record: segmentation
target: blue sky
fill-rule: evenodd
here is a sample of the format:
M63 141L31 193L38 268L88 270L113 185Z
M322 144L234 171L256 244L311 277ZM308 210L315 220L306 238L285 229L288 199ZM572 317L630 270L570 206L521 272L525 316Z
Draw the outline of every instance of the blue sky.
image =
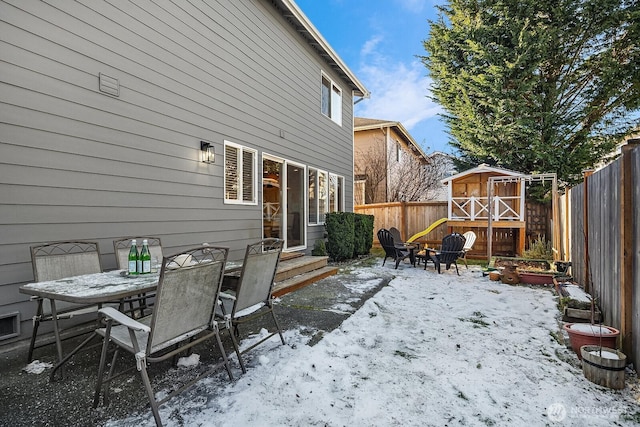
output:
M370 99L357 103L355 111L356 116L401 122L416 141L428 153L435 151L453 152L447 143L449 137L438 115L441 110L440 106L427 98L430 83L426 69L418 57L426 54L422 43L428 36L429 27L428 20L435 20L438 15L434 4L443 4L438 0L296 0L297 4L334 50L372 94Z

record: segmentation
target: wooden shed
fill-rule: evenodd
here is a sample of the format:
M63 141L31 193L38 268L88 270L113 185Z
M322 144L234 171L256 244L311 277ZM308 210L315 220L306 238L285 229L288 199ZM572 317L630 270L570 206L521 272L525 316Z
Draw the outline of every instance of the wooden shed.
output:
M492 241L492 254L508 256L521 255L525 249L526 232L525 209L525 185L523 180L527 175L517 172L482 164L476 167L444 179L443 184L447 185L448 197L448 218L447 225L449 232L456 232L463 233L470 230L476 232L477 238L472 254L479 256L489 253L488 248L488 242ZM492 229L492 238L488 238L488 228ZM491 187L493 192L488 194ZM497 185L494 181L500 181Z

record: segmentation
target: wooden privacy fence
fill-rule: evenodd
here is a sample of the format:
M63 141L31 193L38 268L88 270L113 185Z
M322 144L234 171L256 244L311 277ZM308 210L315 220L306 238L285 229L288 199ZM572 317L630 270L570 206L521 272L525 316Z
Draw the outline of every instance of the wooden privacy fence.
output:
M635 366L640 366L640 184L640 140L629 140L620 158L606 167L592 174L586 172L584 182L569 190L568 198L561 199L562 219L562 251L569 253L572 264L572 275L578 283L584 284L587 291L594 296L603 314L605 324L621 330L622 351Z
M430 202L398 202L358 205L354 206L354 212L363 214L374 215L374 245L379 246L375 233L381 228L395 227L399 229L403 238L407 239L415 234L424 230L439 219L448 217L448 205L446 201L432 201ZM495 228L492 233L492 253L497 256L515 256L517 234L513 228ZM530 230L527 226L527 236L529 240L533 240L539 235L550 235L549 229L550 225L544 220L534 220L529 218L544 218L549 216L550 207L527 203L527 213L528 223L537 226ZM487 253L487 228L466 226L464 222L457 222L453 230L462 233L470 230L476 232L477 238L472 249L468 254L469 258L486 259ZM451 223L444 223L437 227L427 235L416 240L430 247L439 247L443 238L450 230Z
M388 228L395 227L399 229L404 239L407 239L413 235L425 229L439 219L447 217L448 205L446 201L438 201L436 202L398 202L358 205L354 207L354 212L362 214L374 215L374 243L378 244L375 234L381 228ZM439 226L426 236L419 240L431 246L440 244L447 231L446 223Z

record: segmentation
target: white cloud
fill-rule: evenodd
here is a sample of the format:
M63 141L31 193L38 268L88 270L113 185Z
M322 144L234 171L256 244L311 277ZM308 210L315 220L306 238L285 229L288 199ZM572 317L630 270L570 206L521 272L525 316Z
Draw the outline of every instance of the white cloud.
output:
M372 49L382 41L381 36L375 36L366 43L361 51L362 57L362 64L357 74L365 86L371 93L371 98L356 105L356 116L395 121L399 121L409 130L423 121L438 115L441 111L440 106L428 99L430 80L426 75L426 68L418 61L413 61L407 64L384 56Z
M361 56L365 57L370 54L373 54L375 51L375 49L379 43L383 40L383 36L374 36L374 37L368 40L363 46L360 52Z
M427 4L432 4L432 0L397 0L401 7L407 10L415 13L422 12Z

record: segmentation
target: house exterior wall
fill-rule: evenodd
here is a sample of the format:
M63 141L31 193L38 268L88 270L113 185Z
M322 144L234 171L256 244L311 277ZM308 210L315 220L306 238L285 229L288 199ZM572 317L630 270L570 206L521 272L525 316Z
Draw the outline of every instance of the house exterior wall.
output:
M366 200L366 203L381 203L389 201L387 196L389 183L389 179L393 179L394 175L394 170L398 170L398 163L404 162L413 157L423 161L415 155L410 149L403 136L398 133L393 127L383 127L376 129L356 130L354 133L354 148L355 156L354 171L355 175L360 175L364 174L366 165L370 165L374 159L374 154L385 157L381 159L375 159L375 163L386 164L386 180L379 184L373 200ZM402 152L399 161L396 159L395 152L397 144L400 144ZM383 154L382 150L376 148L378 144L383 144L386 149Z
M376 154L383 156L383 151L386 146L386 132L381 129L374 129L354 132L354 154L355 158L354 165L354 175L364 175L366 166L371 164L372 158L377 157ZM370 181L366 180L364 185L367 190L365 190L365 203L369 203L382 202L386 201L386 184L383 182L379 184L375 193L375 197L371 201L371 196L367 197ZM386 163L384 158L374 160L377 162Z
M223 204L224 140L258 150L258 165L264 153L344 176L345 210L353 210L353 99L349 87L296 32L268 0L239 1L112 3L94 0L43 2L32 0L0 1L0 136L0 314L20 311L22 336L1 342L0 346L28 336L36 306L17 288L33 280L29 247L40 242L77 239L98 241L104 268L116 268L112 239L133 235L160 235L167 255L206 241L231 248L230 259L240 259L247 244L262 237L261 183L258 179L258 204L252 205ZM342 127L320 113L320 95L322 72L342 87ZM99 92L99 74L118 80L120 93L116 96ZM212 142L217 156L214 165L200 162L200 140ZM324 232L324 226L307 226L307 251Z

